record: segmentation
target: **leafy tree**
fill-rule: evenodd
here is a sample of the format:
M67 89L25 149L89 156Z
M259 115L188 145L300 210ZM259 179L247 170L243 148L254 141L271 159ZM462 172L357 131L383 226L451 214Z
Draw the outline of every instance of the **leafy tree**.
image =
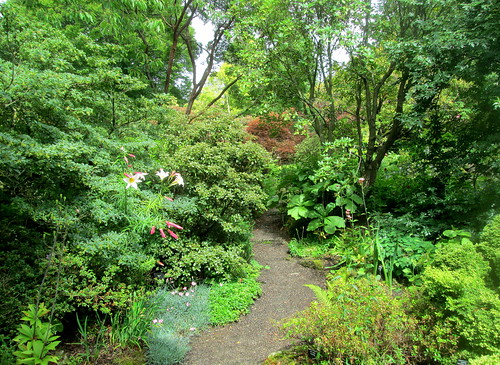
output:
M249 103L254 103L258 110L264 113L275 111L280 113L285 109L292 107L310 117L313 129L324 142L333 140L335 122L338 116L338 106L335 100L333 78L337 64L336 53L341 47L345 37L344 30L350 26L351 15L362 3L326 2L322 1L279 0L275 1L256 1L248 2L235 9L236 15L244 20L236 26L232 37L235 60L243 70L245 87L242 94L250 97Z
M186 41L188 48L191 63L192 73L192 87L190 92L186 109L186 114L191 114L195 100L198 98L206 84L214 68L216 62L220 62L223 58L224 52L228 45L226 37L226 32L234 26L235 18L228 12L231 5L231 1L224 1L215 1L207 2L204 8L200 12L200 16L203 21L210 22L214 29L212 39L207 45L205 50L206 54L206 66L199 80L197 77L197 70L196 59L189 42ZM210 102L209 107L217 101L228 88L224 88L220 94ZM228 84L231 86L239 79L237 78Z
M471 23L462 16L462 9L467 10L478 25L475 29L490 29L494 34L495 15L488 16L482 22L476 17L488 10L493 10L495 5L488 1L477 4L463 4L456 1L420 2L409 0L391 0L373 4L362 2L350 4L315 1L250 1L237 10L246 19L233 33L234 46L240 66L245 69L248 95L255 99L261 110L293 106L305 116L322 142L334 140L339 115L344 111L356 124L349 136L356 137L361 171L369 185L374 184L383 158L409 131L418 129L440 106L438 101L441 93L449 87L453 80L463 77L463 70L474 64L473 69L491 78L491 68L481 68L470 50L479 50L496 44L496 37L486 37L483 30L467 31ZM335 52L341 48L347 49L350 55L350 62L342 67L335 59ZM495 63L490 51L484 51L486 56Z

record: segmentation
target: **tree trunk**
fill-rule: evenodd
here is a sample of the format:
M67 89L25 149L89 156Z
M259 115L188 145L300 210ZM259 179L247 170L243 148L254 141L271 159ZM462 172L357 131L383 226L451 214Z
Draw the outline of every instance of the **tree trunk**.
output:
M226 30L230 29L235 19L230 19L218 25L214 33L213 41L209 44L207 60L207 65L199 82L197 82L196 75L196 66L194 57L194 53L190 48L190 44L188 39L184 39L187 45L193 69L192 88L189 98L186 110L186 115L190 115L195 101L197 99L206 83L213 69L217 50L220 45ZM225 93L226 88L221 95L217 99L217 100Z
M387 153L399 137L403 126L401 119L404 104L409 86L409 75L405 72L400 79L398 91L396 108L391 127L384 142L377 146L374 146L372 153L368 158L368 152L365 162L364 174L368 186L371 186L375 183L379 169L383 160Z
M175 22L169 21L163 15L162 17L163 23L169 27L172 31L172 45L169 52L168 61L165 79L164 88L164 92L167 93L169 92L172 76L173 66L177 50L179 39L184 31L188 28L192 21L195 15L197 8L196 6L191 8L191 4L192 4L194 0L187 0L178 16L176 16ZM191 14L187 15L189 10L191 10Z

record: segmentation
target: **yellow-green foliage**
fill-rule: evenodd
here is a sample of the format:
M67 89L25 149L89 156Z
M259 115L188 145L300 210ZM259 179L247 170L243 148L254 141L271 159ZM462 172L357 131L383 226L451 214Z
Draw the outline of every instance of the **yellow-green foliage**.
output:
M318 352L320 359L332 364L354 363L359 364L409 364L418 362L419 351L417 339L419 333L416 320L405 313L406 302L403 296L395 296L384 283L371 279L352 279L339 278L329 282L328 288L324 290L315 286L309 286L315 293L318 298L318 302L313 302L312 306L284 324L288 337L294 337L308 342L312 348Z
M490 278L492 287L498 291L500 283L500 215L496 215L493 219L484 229L481 236L481 241L477 249L482 253L485 259L489 262L491 269Z
M477 358L470 361L470 365L496 365L500 364L500 354L493 354L495 355L482 356Z
M485 280L490 270L488 262L483 259L472 242L463 239L444 242L436 252L435 259L432 265L425 269L423 276L423 288L427 298L429 307L434 309L430 315L437 317L436 326L451 326L453 333L459 336L458 349L462 357L475 357L479 355L488 355L500 351L500 300L497 294L486 286Z

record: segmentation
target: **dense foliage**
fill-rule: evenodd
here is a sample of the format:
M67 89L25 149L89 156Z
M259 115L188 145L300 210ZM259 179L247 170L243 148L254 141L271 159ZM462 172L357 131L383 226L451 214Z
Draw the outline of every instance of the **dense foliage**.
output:
M489 287L498 273L480 253L483 243L473 244L467 231L446 230L436 249L430 248L422 250L427 256L422 270L407 273L405 281L404 269L398 273L398 266L410 259L422 262L422 254L396 250L387 258L379 254L384 244L374 239L356 237L349 250L339 251L343 245L333 241L330 248L321 252L326 243L300 245L297 241L292 241L294 252L303 256L328 257L333 254L345 260L341 269L332 270L326 289L310 286L318 298L311 307L285 322L283 328L287 335L306 342L306 346L299 346L294 357L299 358L307 351L313 351L318 362L325 361L342 364L348 361L355 364L362 363L413 364L430 363L455 364L460 359L477 359L488 364L496 362L500 347L498 332L500 328L499 316L500 302L497 286ZM498 216L483 230L486 234L498 228ZM369 273L374 264L379 264L379 275ZM276 356L275 362L288 355Z
M329 282L327 291L317 287L312 287L319 299L311 307L284 325L288 336L297 337L308 342L317 351L315 360L327 360L333 364L345 364L347 360L352 363L375 364L398 364L419 363L418 342L419 331L417 321L406 314L404 310L405 305L405 299L396 297L382 284L364 279L360 280L337 278Z
M31 7L13 1L2 4L0 50L0 137L1 143L0 226L3 233L0 294L4 297L0 310L2 334L11 336L18 325L21 312L28 303L34 316L30 326L41 332L46 325L52 331L50 335L30 338L25 326L20 329L26 338L19 337L19 362L35 357L42 361L58 361L49 354L59 343L50 324L57 318L64 326L66 335L71 337L76 315L87 316L97 334L99 319L106 315L105 326L112 325L114 336L121 336L120 326L130 327L135 306L168 277L170 285L181 286L192 281L228 280L244 277L252 254L249 242L252 218L264 210L265 195L261 186L264 169L271 159L263 148L251 142L242 125L234 118L211 116L192 123L176 109L175 97L152 92L149 84L125 65L126 45L111 37L94 37L85 30L83 19L71 19L59 8L51 9L63 17L46 19L36 4ZM147 336L137 330L129 336L131 341L117 341L121 346L141 345ZM146 322L142 327L149 331L150 323ZM38 351L32 357L27 350Z
M186 1L142 0L118 1L10 0L0 3L0 228L3 238L0 250L0 346L2 363L70 363L61 348L76 338L83 350L77 361L96 362L103 350L127 357L140 348L136 362L175 363L185 356L189 335L205 325L235 320L260 293L250 240L253 218L272 204L283 212L291 235L290 253L299 256L314 256L314 266L330 268L335 278L324 291L314 288L320 301L288 324L289 335L305 339L317 354L316 360L343 363L414 363L429 361L446 364L464 357L481 365L496 361L499 351L499 140L499 4L492 0L400 0L336 2L318 0ZM195 19L212 25L213 35L208 45L196 41ZM185 323L172 327L161 325L175 317ZM200 56L206 59L203 72L196 61ZM226 62L217 72L213 72L217 62Z

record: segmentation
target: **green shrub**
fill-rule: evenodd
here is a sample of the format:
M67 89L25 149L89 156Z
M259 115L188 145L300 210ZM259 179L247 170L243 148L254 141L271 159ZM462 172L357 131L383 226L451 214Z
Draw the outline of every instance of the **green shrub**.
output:
M484 175L475 170L468 169L466 163L442 143L436 142L435 135L433 139L438 149L447 149L433 156L434 160L430 162L428 152L428 148L414 142L408 150L401 149L396 153L390 153L384 159L378 173L376 183L371 189L371 195L368 203L372 210L380 210L386 212L394 212L400 215L409 214L413 216L426 226L434 239L446 228L452 226L467 227L476 231L480 230L484 224L484 220L489 217L498 205L499 185L495 173L490 171ZM479 162L482 158L489 159L488 154L478 153L476 161L470 164L477 166L491 166L494 171L497 166L487 163ZM444 158L445 154L450 154L450 158ZM459 152L467 151L463 149Z
M321 143L319 138L316 134L307 136L297 147L294 157L294 163L296 163L311 171L316 169L321 158Z
M147 255L139 244L137 235L125 232L121 233L109 232L75 244L68 248L62 258L60 266L53 265L49 272L47 287L42 294L49 297L56 294L55 289L57 280L59 280L58 291L58 310L60 314L84 307L104 313L110 313L117 310L125 310L128 306L130 296L142 289L155 262L154 258ZM60 280L58 276L57 270L60 270Z
M490 277L487 281L491 288L495 289L498 293L500 286L500 215L496 215L489 224L485 226L481 235L481 240L477 247L478 251L482 253L485 259L489 262L491 269Z
M469 365L498 365L500 362L500 354L496 354L492 355L487 355L478 357L469 361Z
M182 285L193 280L198 281L211 281L230 280L242 276L245 268L249 264L244 260L241 246L224 247L220 244L213 243L205 241L200 243L196 238L191 238L180 237L178 240L170 239L154 242L149 248L152 255L158 258L159 263L155 268L155 276L162 278L172 278L177 284Z
M261 186L266 155L262 147L252 143L220 143L214 146L203 142L195 145L181 148L173 157L178 170L182 171L185 178L189 183L186 187L186 194L196 200L198 210L195 216L190 217L191 227L194 233L203 239L210 239L218 242L239 241L245 240L249 234L249 228L244 223L265 210L265 204L266 197Z
M312 286L319 301L312 303L310 307L285 323L283 327L289 337L294 337L309 343L310 348L318 352L317 360L339 365L347 363L364 364L404 364L417 363L420 359L418 346L418 324L415 318L410 317L405 311L405 297L394 296L388 288L382 283L374 280L363 279L353 280L339 277L328 282L327 290Z
M6 336L2 335L0 335L0 365L10 365L15 363L15 359L13 354L14 350L14 346L10 343L10 339Z
M320 240L312 238L305 238L303 239L292 239L288 244L289 251L291 256L305 258L310 257L315 258L322 257L326 255L333 250L330 248L331 241Z
M450 327L453 333L458 336L458 349L461 357L473 357L497 353L500 349L500 300L497 294L485 286L485 279L490 269L488 264L477 250L474 244L466 238L454 239L441 243L435 254L432 265L426 268L422 275L423 284L422 288L426 297L424 306L432 308L432 312L425 314L435 317L435 326Z

